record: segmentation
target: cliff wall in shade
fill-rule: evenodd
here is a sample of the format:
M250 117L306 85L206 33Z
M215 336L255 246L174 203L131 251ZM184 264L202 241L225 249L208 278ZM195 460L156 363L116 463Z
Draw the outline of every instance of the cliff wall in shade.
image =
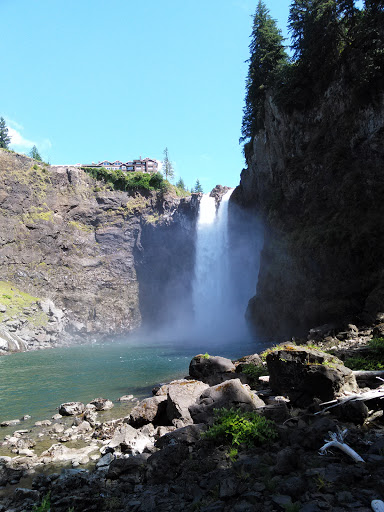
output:
M111 190L104 184L95 181L80 169L73 167L51 167L21 155L0 150L0 328L14 339L13 346L20 346L20 339L30 348L124 333L141 325L143 318L151 316L152 304L160 299L148 288L152 279L157 279L156 295L167 288L170 273L169 254L174 239L177 247L182 242L190 257L178 259L177 251L172 266L182 272L193 272L194 224L198 208L197 196L182 199L158 192L129 193ZM171 241L165 251L163 247L155 253L151 245L160 232ZM138 274L142 272L145 260L145 278L139 287ZM166 269L158 278L158 268Z
M265 239L256 294L249 302L247 316L259 334L288 336L302 334L310 327L328 322L342 322L348 319L372 321L384 308L384 201L384 96L380 92L362 97L354 96L345 81L341 80L329 88L323 97L310 109L285 113L278 109L268 95L265 106L265 126L245 148L247 167L241 174L241 182L231 198L237 203L255 209L262 216L265 226Z

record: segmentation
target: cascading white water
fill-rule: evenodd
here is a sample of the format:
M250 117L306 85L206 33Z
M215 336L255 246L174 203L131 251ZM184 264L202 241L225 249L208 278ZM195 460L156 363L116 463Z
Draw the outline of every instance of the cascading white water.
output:
M197 228L195 275L193 286L193 299L195 332L199 335L205 337L230 337L235 328L239 333L239 325L233 325L240 322L243 333L245 305L241 305L241 312L239 312L239 304L234 301L239 295L233 291L233 287L228 236L228 202L233 190L231 189L223 196L217 212L214 198L204 194L201 200Z

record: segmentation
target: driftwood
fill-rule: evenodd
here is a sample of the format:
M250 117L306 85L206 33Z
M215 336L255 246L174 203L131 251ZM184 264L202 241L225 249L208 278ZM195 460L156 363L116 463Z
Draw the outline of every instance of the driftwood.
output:
M367 401L373 399L384 399L384 387L382 384L379 388L373 389L363 393L357 394L348 394L347 396L343 397L327 402L320 404L320 407L329 405L314 415L320 414L332 408L340 405L350 401ZM376 377L382 380L384 380L379 377Z
M353 376L354 374L356 378L366 377L369 378L380 378L384 379L384 370L382 371L353 371Z
M330 440L325 440L325 444L321 447L319 451L320 455L326 454L328 449L333 447L339 449L345 453L349 456L356 462L365 462L360 455L356 452L344 442L346 436L348 431L347 429L342 430L338 428L338 432L335 433L329 432Z
M353 371L353 375L355 376L356 380L360 386L365 387L365 386L372 387L374 388L378 386L378 379L383 380L384 378L384 371Z
M374 512L384 512L384 502L380 500L373 500L371 503L371 507Z

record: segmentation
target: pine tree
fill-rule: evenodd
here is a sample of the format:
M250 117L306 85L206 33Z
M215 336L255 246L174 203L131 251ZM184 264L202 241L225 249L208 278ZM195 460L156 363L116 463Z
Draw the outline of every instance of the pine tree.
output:
M7 149L11 141L11 139L8 134L8 129L6 125L5 121L3 117L1 117L0 120L0 148Z
M29 156L34 159L40 161L42 161L42 159L38 151L36 146L34 145L29 153Z
M169 158L168 150L167 146L164 151L163 169L163 173L165 177L166 180L172 180L174 177L174 172L173 165Z
M276 73L281 65L288 60L284 47L281 32L277 27L275 20L270 16L267 8L263 1L259 0L253 20L253 26L249 48L250 49L249 68L246 83L246 92L244 112L241 131L242 135L240 142L242 142L255 134L257 130L263 127L264 108L265 92L267 88L271 87L276 77Z
M186 191L186 186L184 180L181 178L177 181L176 186L176 187L181 189L185 191Z
M340 53L340 36L338 11L336 0L293 0L290 8L289 21L289 27L292 39L292 48L294 52L294 60L296 60L300 78L309 85L322 88L325 82L328 83Z
M198 193L203 193L203 188L199 180L200 179L197 179L194 187L192 190L193 192Z
M365 8L368 13L378 14L384 12L384 0L364 0L364 4Z

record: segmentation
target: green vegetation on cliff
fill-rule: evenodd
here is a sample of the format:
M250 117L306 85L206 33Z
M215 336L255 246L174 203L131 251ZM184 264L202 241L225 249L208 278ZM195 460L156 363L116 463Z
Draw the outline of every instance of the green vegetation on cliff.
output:
M152 191L169 192L174 194L182 198L191 194L184 188L184 182L181 184L173 185L159 173L152 174L137 172L131 172L127 173L120 170L108 170L102 167L100 168L83 168L84 171L96 180L105 182L107 186L113 190L130 191L144 191L142 190Z
M2 306L3 311L0 311L0 322L9 319L19 318L26 310L29 310L28 318L28 322L36 326L42 326L47 324L48 320L48 315L38 308L37 303L42 300L20 290L11 283L4 281L0 281L0 303Z
M150 174L138 172L130 173L126 173L120 170L108 170L102 167L100 168L84 168L82 169L95 179L106 182L112 189L125 191L148 190L166 190L168 186L168 182L163 177L160 173Z
M241 142L252 136L264 125L264 105L267 90L279 106L289 110L309 107L317 101L342 70L345 81L352 86L352 93L361 101L370 100L370 93L381 88L384 83L383 73L384 59L384 0L365 0L363 9L357 9L354 0L293 0L290 8L289 27L292 42L293 58L289 59L285 53L282 36L264 3L260 0L255 13L250 49L249 70L246 85L246 93Z

